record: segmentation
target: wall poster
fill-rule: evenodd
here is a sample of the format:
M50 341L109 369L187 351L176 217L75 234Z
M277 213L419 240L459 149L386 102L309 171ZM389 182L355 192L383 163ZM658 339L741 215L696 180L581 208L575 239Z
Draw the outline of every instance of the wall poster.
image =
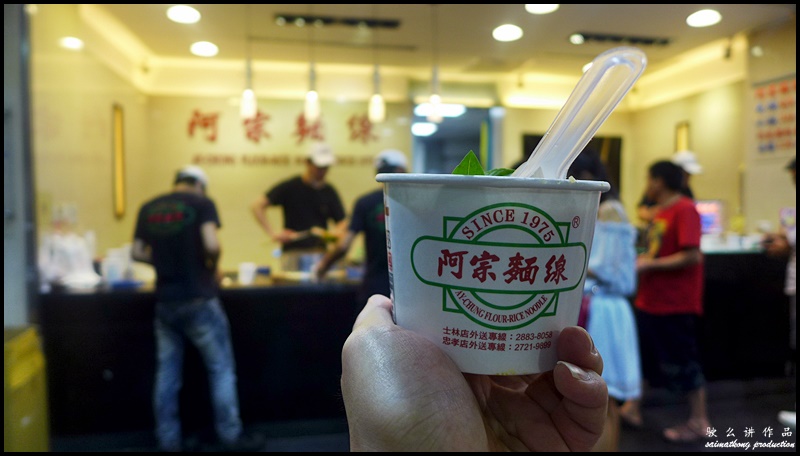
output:
M796 145L796 75L754 85L753 86L755 106L755 128L757 144L757 151L759 156L771 156L788 154L795 151Z

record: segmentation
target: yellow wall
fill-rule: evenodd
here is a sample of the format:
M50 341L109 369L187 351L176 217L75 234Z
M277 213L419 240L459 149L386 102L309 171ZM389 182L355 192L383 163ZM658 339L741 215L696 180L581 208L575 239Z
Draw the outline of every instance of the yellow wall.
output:
M129 157L140 157L147 149L147 99L100 63L90 52L71 52L57 47L58 38L78 23L74 9L67 5L51 5L41 9L31 24L31 107L32 144L39 234L45 234L51 227L54 211L72 212L76 223L68 228L81 233L91 229L97 234L99 255L108 248L120 246L128 237L132 220L130 210L120 221L114 218L112 204L112 105L119 102L125 109L125 141ZM128 175L140 175L148 164L137 160L128 160ZM138 186L129 186L128 198L136 198Z
M669 159L676 151L676 126L681 122L689 122L689 149L695 153L704 170L702 174L691 176L690 185L697 199L722 199L731 215L739 211L740 201L739 169L744 156L744 136L742 132L744 120L742 92L744 83L734 83L649 109L638 111L632 116L632 129L638 133L633 136L635 154L628 163L633 167L629 175L634 177L628 181L624 196L626 208L633 211L642 196L645 187L648 167L657 160Z
M239 262L247 261L275 265L272 251L279 246L271 242L256 223L248 207L257 197L279 182L303 172L305 168L302 161L312 139L298 143L296 119L302 112L302 102L289 100L259 100L259 110L270 116L263 129L270 137L262 136L258 142L248 139L236 107L223 98L151 97L148 127L149 147L143 156L135 159L147 161L149 175L142 178L147 185L141 199L169 190L175 170L187 163L196 163L205 169L209 177L209 196L216 201L223 226L220 234L223 247L222 268L233 271ZM411 109L410 105L388 104L387 120L375 127L366 143L359 139L352 139L348 120L366 115L366 105L362 103L331 103L322 103L323 140L332 146L340 162L329 170L327 179L338 191L349 214L358 196L378 186L374 179L373 156L383 149L395 148L410 154L411 137L407 120ZM205 114L219 113L217 141L207 141L208 130L196 129L193 136L189 135L188 126L196 109ZM283 226L280 208L269 208L268 216L274 227ZM132 202L135 207L144 201L140 199Z
M754 33L751 37L751 44L760 46L764 52L763 57L750 59L748 70L748 84L744 98L747 121L744 124L746 144L743 172L745 212L747 216L747 231L754 231L762 219L777 229L779 222L779 212L781 207L796 207L796 188L785 168L790 159L796 155L796 148L766 154L758 152L755 127L752 118L755 104L752 87L789 76L796 78L796 17L792 17L790 21L778 27ZM796 130L796 120L794 124Z

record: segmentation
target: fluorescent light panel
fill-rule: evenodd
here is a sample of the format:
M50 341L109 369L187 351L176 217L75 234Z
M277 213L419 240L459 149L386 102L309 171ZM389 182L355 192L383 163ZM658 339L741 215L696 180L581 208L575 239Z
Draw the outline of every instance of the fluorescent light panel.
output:
M439 114L443 117L458 117L462 115L466 112L466 106L461 104L446 104L444 103L439 105ZM414 115L421 117L428 117L431 113L434 107L429 103L420 103L414 109Z

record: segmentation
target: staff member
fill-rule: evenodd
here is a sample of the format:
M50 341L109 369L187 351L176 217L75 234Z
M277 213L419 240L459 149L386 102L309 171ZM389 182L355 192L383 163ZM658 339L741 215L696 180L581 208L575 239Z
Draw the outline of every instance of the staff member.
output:
M283 253L295 250L325 250L325 241L321 235L328 231L328 222L333 221L336 225L333 231L334 235L342 233L346 227L345 212L338 191L325 180L330 167L335 164L335 157L330 146L322 143L315 143L310 150L306 160L306 168L303 174L281 182L257 198L251 205L251 210L257 222L272 240L281 244ZM284 229L280 231L273 229L266 215L266 209L270 206L283 206Z
M153 399L157 443L161 451L179 451L183 450L179 409L179 393L183 380L184 340L191 342L201 354L207 371L216 433L223 450L255 451L264 446L260 435L242 434L234 356L228 320L218 297L217 267L221 249L217 233L220 223L215 203L205 195L208 179L202 169L196 166L186 166L177 172L172 191L154 198L144 204L138 214L132 249L132 259L154 265L156 275L156 302L154 325L157 361Z
M334 249L328 252L319 263L316 268L316 275L318 280L323 278L332 265L347 253L358 233L363 232L365 237L366 257L366 272L357 296L359 303L365 304L368 298L374 294L380 294L390 297L390 282L388 266L383 190L382 186L362 196L356 201L347 232ZM381 152L375 159L375 168L378 173L405 173L407 169L407 158L400 150L389 149Z

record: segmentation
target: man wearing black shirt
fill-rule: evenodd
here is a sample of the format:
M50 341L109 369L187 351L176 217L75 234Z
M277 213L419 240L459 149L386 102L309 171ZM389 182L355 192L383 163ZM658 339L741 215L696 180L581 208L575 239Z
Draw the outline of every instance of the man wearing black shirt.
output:
M333 152L328 145L317 143L312 148L306 160L306 170L302 175L291 178L278 184L264 194L259 196L251 206L251 210L256 220L269 237L282 245L282 252L297 250L314 250L325 251L325 241L321 235L328 231L328 222L332 220L336 225L333 231L335 236L345 230L345 214L341 200L335 188L326 182L325 178L330 166L336 162ZM280 231L273 229L266 215L266 209L270 206L283 206L284 229Z
M358 234L363 232L366 250L365 273L357 298L361 305L365 304L369 297L375 294L381 294L390 298L390 279L388 271L388 264L386 240L383 189L379 188L360 197L355 204L347 232L333 250L329 251L316 267L315 272L318 280L323 278L332 265L346 254ZM407 171L407 160L404 154L398 150L390 149L381 152L375 159L375 166L377 173L402 173Z
M252 451L263 447L263 442L255 435L243 436L237 391L235 365L228 320L218 298L217 267L221 251L217 233L220 223L215 203L205 195L208 179L203 170L195 166L187 166L178 171L175 177L173 191L154 198L144 204L138 214L132 250L132 259L154 265L156 275L155 294L157 299L154 324L156 340L157 362L153 399L157 443L162 451L179 451L183 449L179 411L179 393L183 379L183 357L185 340L190 342L200 351L208 373L215 429L223 450L241 450Z

